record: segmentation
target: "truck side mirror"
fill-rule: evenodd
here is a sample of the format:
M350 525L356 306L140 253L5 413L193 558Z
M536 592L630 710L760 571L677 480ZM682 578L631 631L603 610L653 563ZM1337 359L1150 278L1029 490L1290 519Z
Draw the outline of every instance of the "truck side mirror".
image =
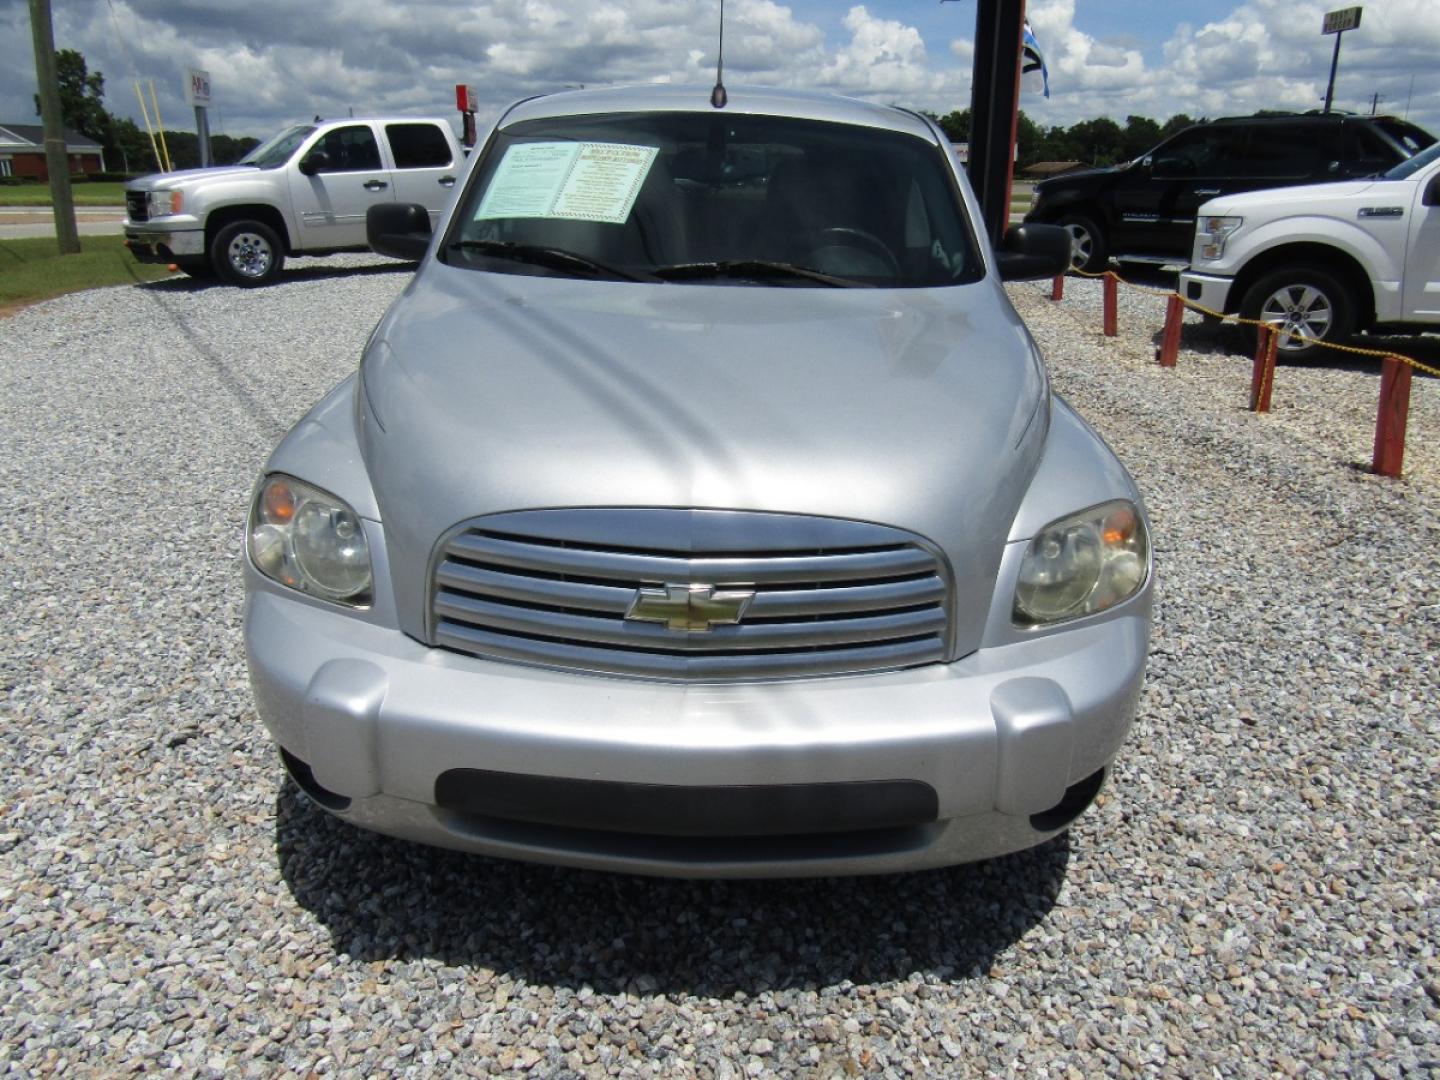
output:
M1065 229L1058 226L1031 223L1019 225L1009 229L996 253L999 275L1003 281L1029 280L1051 278L1064 273L1071 267L1072 235Z
M424 205L409 203L380 203L371 205L367 210L366 227L368 245L377 253L406 261L418 261L423 257L429 246L432 236L430 217Z
M1435 175L1437 176L1432 177L1425 190L1422 201L1425 206L1440 206L1440 174Z
M323 150L316 149L309 152L299 163L299 171L305 176L313 176L319 173L331 170L333 166L330 156Z

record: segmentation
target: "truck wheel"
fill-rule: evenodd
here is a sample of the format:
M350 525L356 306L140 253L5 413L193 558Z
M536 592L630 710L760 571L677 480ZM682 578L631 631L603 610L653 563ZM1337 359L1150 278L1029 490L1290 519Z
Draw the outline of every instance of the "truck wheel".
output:
M270 227L258 221L242 220L226 225L217 232L210 248L211 263L222 280L244 287L251 287L269 283L279 274L284 262L283 247L275 233Z
M1267 323L1289 334L1278 341L1277 355L1289 359L1312 359L1324 351L1324 345L1346 340L1355 330L1356 306L1346 286L1329 272L1296 264L1271 272L1254 283L1243 298L1240 311L1242 317ZM1246 332L1252 349L1258 345L1260 327L1246 326Z
M1071 262L1072 269L1095 273L1104 271L1108 261L1106 244L1102 233L1093 219L1082 215L1068 215L1058 219L1057 224L1070 234L1072 247Z

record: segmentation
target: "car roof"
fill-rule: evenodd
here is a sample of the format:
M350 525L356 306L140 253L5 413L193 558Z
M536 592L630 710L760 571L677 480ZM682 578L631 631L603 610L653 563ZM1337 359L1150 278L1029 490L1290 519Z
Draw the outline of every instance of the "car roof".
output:
M511 107L500 121L501 128L532 119L593 114L649 112L692 112L780 116L859 125L912 134L933 143L937 141L929 124L920 116L900 108L814 92L743 86L727 88L728 102L723 110L716 110L710 103L712 87L704 85L647 84L609 88L566 91L524 100Z

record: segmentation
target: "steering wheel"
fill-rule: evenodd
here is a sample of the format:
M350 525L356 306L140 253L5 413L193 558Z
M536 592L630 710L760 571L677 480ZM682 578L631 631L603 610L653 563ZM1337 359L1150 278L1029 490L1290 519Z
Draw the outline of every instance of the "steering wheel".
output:
M820 231L816 238L817 242L814 250L818 252L824 248L838 246L856 248L863 250L883 263L889 276L899 276L899 264L894 254L885 243L871 233L852 227L830 227Z

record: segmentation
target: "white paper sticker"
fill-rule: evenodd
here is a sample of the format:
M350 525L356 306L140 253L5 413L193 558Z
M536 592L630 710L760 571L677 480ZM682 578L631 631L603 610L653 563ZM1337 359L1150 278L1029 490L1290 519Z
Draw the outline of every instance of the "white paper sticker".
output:
M506 218L546 218L592 221L622 224L626 221L657 154L658 148L608 143L522 143L508 148L475 214L475 220Z

